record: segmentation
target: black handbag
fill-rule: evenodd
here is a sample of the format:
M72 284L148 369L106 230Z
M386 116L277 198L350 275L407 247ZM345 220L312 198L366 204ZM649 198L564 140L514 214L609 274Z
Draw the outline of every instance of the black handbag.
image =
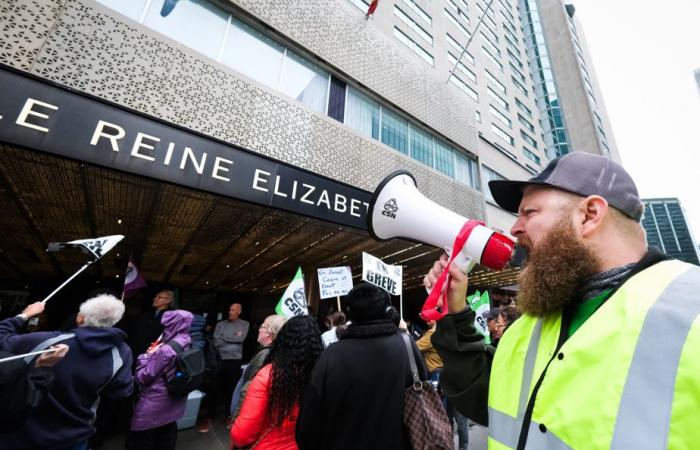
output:
M415 358L409 336L405 333L400 333L407 351L413 382L412 386L406 389L404 397L404 405L403 422L407 436L413 450L454 450L454 443L451 425L439 396L429 381L421 381L419 377Z

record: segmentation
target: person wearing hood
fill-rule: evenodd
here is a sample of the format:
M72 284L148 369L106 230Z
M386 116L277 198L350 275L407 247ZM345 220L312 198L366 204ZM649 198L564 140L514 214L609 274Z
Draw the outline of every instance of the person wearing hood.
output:
M177 428L176 421L183 416L186 407L187 397L173 397L168 393L167 384L175 375L177 353L168 343L175 341L184 351L191 347L190 331L193 319L192 313L184 310L171 310L164 313L161 320L163 331L161 338L145 353L138 356L135 377L139 390L138 400L135 406L131 422L130 443L134 449L142 450L155 449L174 449L177 437Z
M14 450L33 449L72 450L85 450L89 439L95 431L93 424L97 407L101 397L114 399L128 397L133 391L133 380L130 370L132 359L131 351L125 342L126 335L123 331L113 327L121 318L124 312L124 304L111 295L100 295L81 303L76 320L77 327L67 333L55 332L43 332L22 334L29 319L42 313L45 305L40 302L33 303L17 316L0 321L0 350L18 354L44 349L59 343L67 345L70 349L61 363L53 367L54 383L43 403L21 426L8 433L0 433L0 449ZM27 363L34 363L31 359Z

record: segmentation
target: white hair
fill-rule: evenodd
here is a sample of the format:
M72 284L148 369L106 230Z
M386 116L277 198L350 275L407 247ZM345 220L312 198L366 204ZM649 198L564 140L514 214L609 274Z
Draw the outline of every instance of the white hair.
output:
M102 294L83 302L80 306L79 311L84 318L83 326L102 327L110 327L117 323L122 317L125 311L125 304L112 295L106 294Z

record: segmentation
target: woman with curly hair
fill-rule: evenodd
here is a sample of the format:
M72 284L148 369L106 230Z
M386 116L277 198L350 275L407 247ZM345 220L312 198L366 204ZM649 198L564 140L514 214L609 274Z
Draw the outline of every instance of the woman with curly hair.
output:
M299 407L313 368L323 349L318 326L315 320L308 316L290 318L278 333L263 366L252 380L238 416L231 429L232 448L248 447L258 450L278 450L297 449L295 438L295 428Z

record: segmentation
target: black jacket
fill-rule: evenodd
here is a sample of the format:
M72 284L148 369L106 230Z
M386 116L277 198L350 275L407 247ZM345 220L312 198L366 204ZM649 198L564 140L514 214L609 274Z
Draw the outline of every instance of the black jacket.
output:
M323 352L313 371L310 385L305 394L297 423L296 440L300 450L335 450L410 449L403 427L404 390L412 385L405 345L395 325L387 320L360 324L353 323L339 336L340 340ZM413 344L414 356L419 365L419 371L422 379L427 379L427 371L422 362L421 354Z
M21 426L30 414L40 405L47 394L55 377L49 368L44 367L32 368L22 359L0 363L0 397L3 403L0 413L0 431L11 431ZM0 358L15 356L11 353L0 352Z

